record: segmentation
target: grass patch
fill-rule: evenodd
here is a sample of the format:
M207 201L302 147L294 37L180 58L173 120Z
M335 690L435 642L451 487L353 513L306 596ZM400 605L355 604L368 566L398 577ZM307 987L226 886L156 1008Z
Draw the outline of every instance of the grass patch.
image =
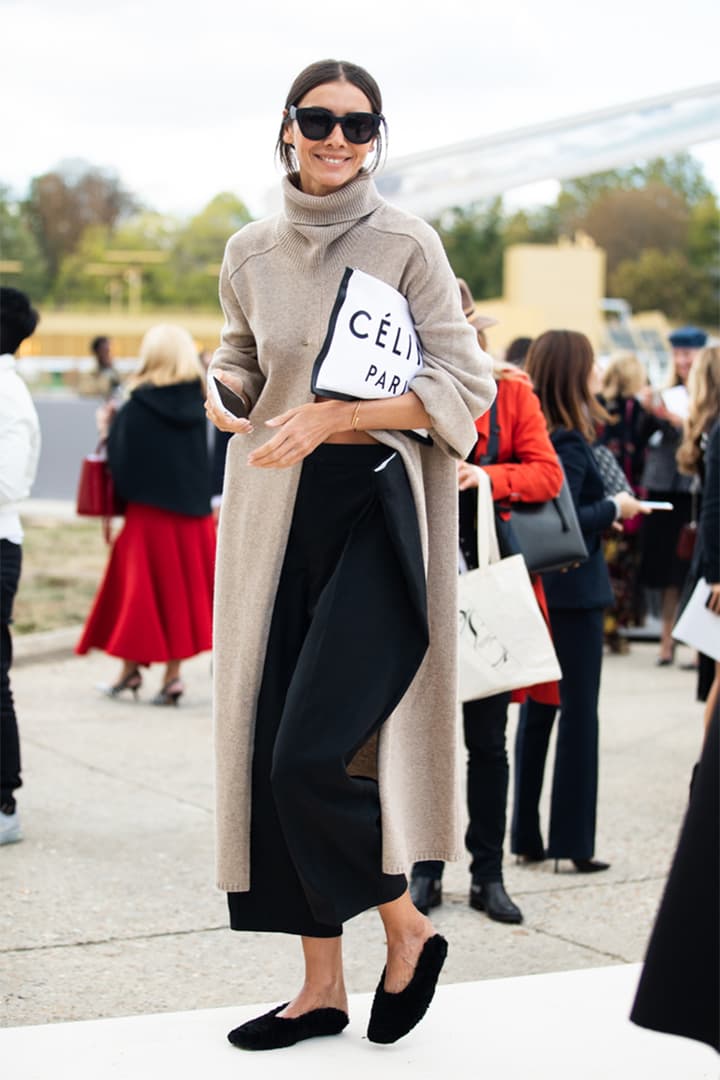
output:
M108 558L109 550L103 539L101 523L96 519L65 522L26 518L23 522L24 531L22 575L13 613L13 631L18 634L50 630L85 622Z

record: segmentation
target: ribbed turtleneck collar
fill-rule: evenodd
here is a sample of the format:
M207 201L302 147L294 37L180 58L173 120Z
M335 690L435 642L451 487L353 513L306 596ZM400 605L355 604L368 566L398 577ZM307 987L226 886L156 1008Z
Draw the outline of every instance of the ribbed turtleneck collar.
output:
M314 266L328 258L343 259L343 238L358 221L372 213L383 202L369 174L361 173L351 181L336 191L324 196L309 195L301 191L287 175L282 182L284 209L280 224L280 238L297 261Z

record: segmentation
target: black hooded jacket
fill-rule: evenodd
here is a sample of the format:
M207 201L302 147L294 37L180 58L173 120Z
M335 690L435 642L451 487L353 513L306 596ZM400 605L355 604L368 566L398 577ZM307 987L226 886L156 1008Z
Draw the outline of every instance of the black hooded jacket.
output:
M192 516L203 516L210 513L210 487L204 397L200 380L167 386L139 385L118 412L110 428L107 447L108 461L117 491L126 500Z

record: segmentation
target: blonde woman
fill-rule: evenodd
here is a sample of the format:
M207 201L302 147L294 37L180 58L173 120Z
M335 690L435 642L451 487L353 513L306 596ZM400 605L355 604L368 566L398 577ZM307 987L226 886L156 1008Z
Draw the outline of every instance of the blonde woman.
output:
M679 597L687 575L689 562L678 554L678 540L683 526L691 517L691 480L679 472L675 457L682 437L683 418L669 409L662 395L650 387L641 394L642 403L648 412L648 421L645 428L648 448L642 482L651 500L673 502L673 511L651 515L643 524L643 552L640 570L640 582L647 587L662 590L661 630L660 651L656 664L662 667L672 665L674 657L672 630L676 617ZM691 367L706 343L707 335L698 328L687 326L673 331L669 336L672 353L672 365L667 389L686 386Z
M678 466L681 472L697 478L702 489L702 505L697 540L681 605L686 603L700 576L713 586L711 609L720 614L720 555L717 542L718 492L717 461L717 423L720 416L720 346L715 345L704 349L693 365L688 381L690 404L682 442L677 453ZM720 692L720 664L701 654L699 659L697 694L698 700L706 702L705 725L707 729Z
M127 501L124 527L113 544L107 569L76 651L82 655L95 647L123 660L117 681L105 690L114 699L127 691L137 697L142 684L141 668L156 662L165 664L164 678L153 704L177 705L185 689L179 674L182 660L211 648L212 590L214 568L215 528L211 515L204 401L204 379L193 340L187 331L175 325L158 325L149 330L141 343L139 369L128 381L129 398L113 418L110 408L100 410L98 424L101 435L106 435L109 465L118 494Z

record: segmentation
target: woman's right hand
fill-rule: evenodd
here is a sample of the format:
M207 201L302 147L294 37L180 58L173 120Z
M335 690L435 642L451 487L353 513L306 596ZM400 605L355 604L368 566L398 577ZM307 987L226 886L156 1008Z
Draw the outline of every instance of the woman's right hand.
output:
M466 461L458 461L458 487L460 491L468 490L474 487L478 487L480 482L479 475L481 471L480 467L469 463Z
M636 516L638 514L648 514L653 511L634 496L627 492L623 491L613 496L614 500L618 506L621 519L625 519Z
M216 399L208 392L205 402L205 408L206 414L211 421L219 430L236 434L250 434L253 430L253 426L248 419L234 417L217 403ZM239 395L243 396L243 389L242 380L223 371L208 372L208 378L216 377Z

